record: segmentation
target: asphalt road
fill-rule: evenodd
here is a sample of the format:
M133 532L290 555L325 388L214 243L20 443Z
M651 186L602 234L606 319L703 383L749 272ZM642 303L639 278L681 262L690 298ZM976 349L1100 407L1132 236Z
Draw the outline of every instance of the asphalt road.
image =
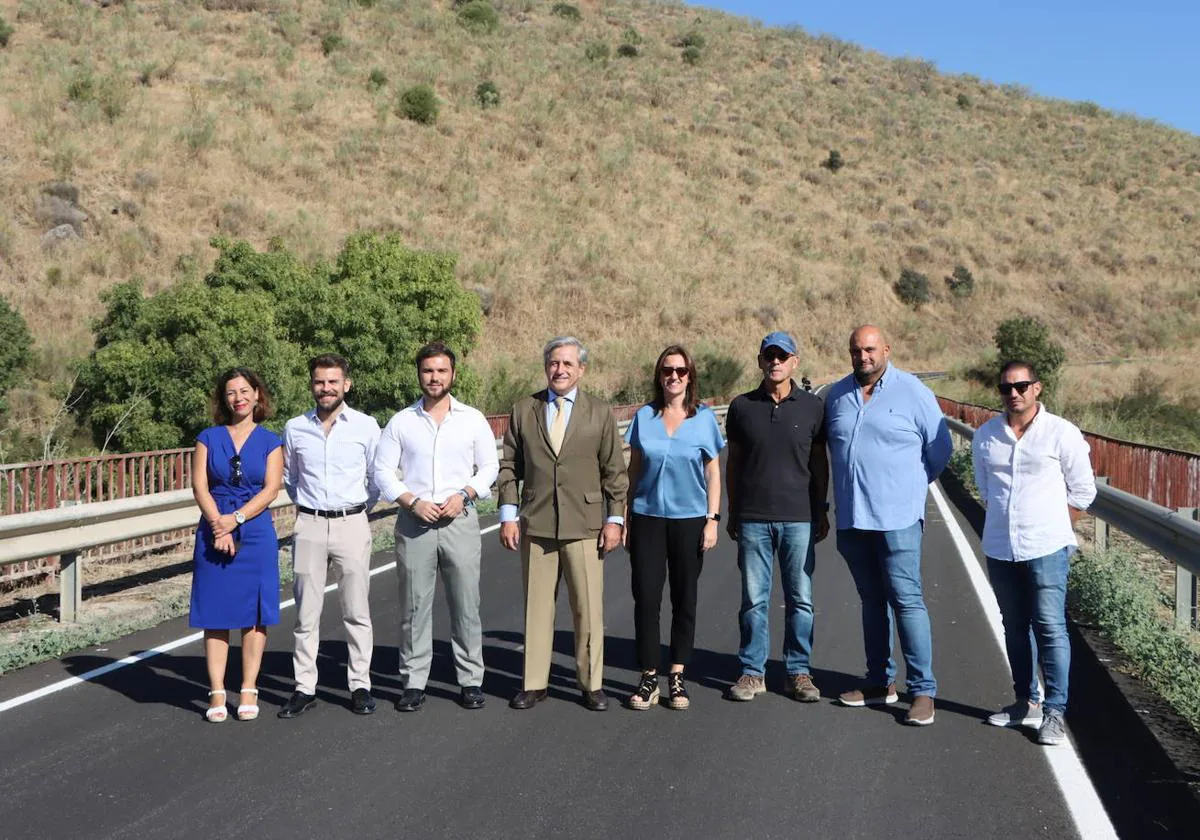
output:
M939 694L935 726L901 726L908 697L893 707L848 709L832 701L863 672L858 599L831 537L817 547L814 677L824 696L819 704L798 704L781 693L782 596L775 592L767 695L741 705L721 698L736 675L738 577L733 546L725 536L707 558L701 581L696 655L689 672L693 707L685 713L667 710L588 712L577 702L566 592L560 594L551 699L528 712L511 711L506 703L519 687L522 602L518 557L501 549L496 533L484 535L483 596L487 707L477 712L459 708L441 590L435 612L435 660L427 707L419 713L394 712L397 620L395 572L374 577L371 597L377 633L373 673L379 709L372 717L349 712L337 596L329 595L324 615L319 706L296 720L276 720L275 713L291 691L290 609L271 633L261 681L263 715L254 723L203 723L206 684L201 645L194 643L0 714L0 838L300 838L570 837L941 838L1079 837L1079 833L1042 748L1026 732L982 726L981 719L1009 700L1006 666L937 507L929 502L924 561L927 602L932 615ZM636 684L627 557L620 551L606 559L606 689L616 700ZM189 633L185 619L110 644L3 677L0 702ZM387 551L374 558L378 566L392 561Z

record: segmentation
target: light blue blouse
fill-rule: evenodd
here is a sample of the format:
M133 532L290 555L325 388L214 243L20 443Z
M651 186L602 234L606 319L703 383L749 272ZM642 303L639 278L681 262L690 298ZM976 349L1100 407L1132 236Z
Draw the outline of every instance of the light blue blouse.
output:
M717 457L725 445L715 414L707 406L699 405L695 415L684 420L673 437L668 435L663 420L649 404L639 409L626 431L625 439L641 456L641 470L632 498L632 511L640 515L674 519L702 517L708 513L704 465L707 460Z

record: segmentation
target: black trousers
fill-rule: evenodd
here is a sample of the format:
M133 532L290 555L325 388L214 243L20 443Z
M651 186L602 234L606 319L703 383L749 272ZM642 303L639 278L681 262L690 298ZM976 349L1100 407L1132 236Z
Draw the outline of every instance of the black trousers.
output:
M628 543L631 560L636 646L639 667L643 670L657 670L660 666L660 610L664 585L669 578L672 611L670 641L670 662L686 665L692 656L694 644L698 582L703 563L702 540L706 518L670 519L632 514L629 529Z

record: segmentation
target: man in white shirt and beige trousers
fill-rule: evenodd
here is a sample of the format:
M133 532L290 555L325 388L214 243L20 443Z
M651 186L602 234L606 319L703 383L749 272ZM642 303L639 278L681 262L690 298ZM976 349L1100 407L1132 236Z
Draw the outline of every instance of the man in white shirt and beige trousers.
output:
M976 482L986 510L982 541L990 578L1003 619L1007 657L1012 672L1015 703L987 718L990 725L1038 728L1038 743L1049 746L1064 742L1071 646L1066 625L1066 593L1070 557L1077 545L1072 525L1097 496L1088 446L1078 427L1048 411L1038 400L1043 388L1032 363L1012 360L1002 366L998 385L1005 411L987 422L974 434L972 453ZM1036 663L1041 662L1046 688L1043 702L1036 671Z
M309 361L310 387L316 404L313 409L288 421L285 430L285 488L297 507L293 553L295 599L297 603L294 656L295 690L277 717L294 719L315 704L320 623L329 566L335 570L348 649L348 684L351 691L351 711L360 715L375 711L369 672L373 649L373 633L369 603L369 567L373 540L367 514L378 498L371 477L380 430L375 418L346 406L344 399L352 384L346 359L335 354L323 354Z
M436 341L420 349L415 360L422 398L393 416L383 431L375 462L375 479L382 497L401 505L396 524L396 550L400 612L399 676L405 687L395 706L398 711L413 712L423 708L432 659L432 608L437 576L440 570L450 614L452 649L463 708L478 709L484 706L482 640L479 591L481 543L475 500L488 497L499 470L495 436L483 413L456 400L450 393L455 377L456 356L446 345Z

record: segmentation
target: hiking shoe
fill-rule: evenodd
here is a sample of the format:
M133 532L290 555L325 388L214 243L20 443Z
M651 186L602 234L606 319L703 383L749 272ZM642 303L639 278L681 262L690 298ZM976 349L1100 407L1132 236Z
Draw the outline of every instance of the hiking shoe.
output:
M926 726L934 723L934 698L927 695L919 695L914 697L909 711L905 717L904 724L914 726Z
M671 709L678 710L685 710L689 708L690 704L690 699L685 685L683 672L671 672L668 677L669 699L668 705Z
M764 676L758 675L742 674L735 683L728 689L727 698L738 701L752 701L754 697L766 692Z
M806 673L788 674L787 693L795 700L806 703L816 702L820 700L820 692L813 682L810 674Z
M1061 710L1046 708L1043 713L1042 723L1038 731L1037 740L1039 744L1050 746L1062 744L1066 741L1064 714Z
M838 702L842 705L850 707L859 707L869 705L875 705L892 704L898 701L895 684L891 683L886 686L869 686L863 689L856 689L842 693L838 698Z
M653 707L658 702L660 695L658 676L656 672L644 671L641 676L641 680L638 688L628 699L628 707L635 710L647 710Z
M1025 699L1021 699L987 718L987 723L994 726L1003 727L1023 727L1035 729L1039 728L1043 721L1043 712L1040 704Z

